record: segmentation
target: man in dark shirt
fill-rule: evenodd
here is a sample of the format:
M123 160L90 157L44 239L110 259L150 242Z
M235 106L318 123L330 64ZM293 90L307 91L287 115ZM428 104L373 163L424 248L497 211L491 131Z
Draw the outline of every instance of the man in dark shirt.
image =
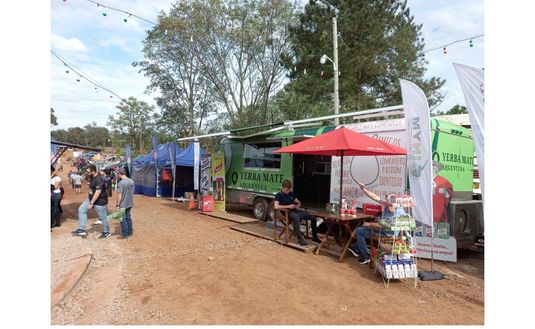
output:
M283 180L282 185L281 192L278 192L275 197L274 206L274 210L288 210L288 215L292 222L296 236L300 245L306 246L307 244L300 229L300 220L311 220L312 236L313 236L312 241L319 243L321 242L317 235L317 222L315 217L301 210L296 209L302 207L300 202L291 190L291 183L287 180Z
M80 224L79 229L73 232L75 234L81 236L86 236L87 234L85 230L87 222L87 214L90 208L94 208L99 218L102 222L103 228L103 232L99 239L110 237L107 209L108 198L103 179L98 173L95 165L89 165L87 170L91 178L89 184L89 190L88 197L80 206L78 210Z

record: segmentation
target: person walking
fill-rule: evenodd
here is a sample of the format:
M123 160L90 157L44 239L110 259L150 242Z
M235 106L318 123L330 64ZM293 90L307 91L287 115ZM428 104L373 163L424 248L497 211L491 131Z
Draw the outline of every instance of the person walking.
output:
M117 210L125 207L125 211L121 225L121 237L119 238L125 239L133 235L132 221L131 214L131 210L133 206L134 182L132 179L127 177L126 173L126 169L122 167L118 169L118 176L120 180L117 186L116 193L117 191L117 201L116 206Z
M81 186L83 177L78 173L74 173L72 177L73 183L76 190L77 194L80 194L81 192Z
M61 179L59 175L57 175L55 168L51 165L51 182L50 180L51 188L51 228L57 227L61 227L61 222L60 201L62 196L61 193Z
M110 237L107 209L108 199L103 179L97 172L96 166L94 164L90 164L87 170L90 177L88 197L85 200L79 207L78 212L80 224L79 223L79 229L71 233L81 236L87 236L86 228L87 220L87 214L90 209L94 208L99 218L102 222L103 227L103 231L99 239Z
M71 183L72 189L75 189L74 182L72 178L75 173L71 170L69 170L68 177L70 185Z

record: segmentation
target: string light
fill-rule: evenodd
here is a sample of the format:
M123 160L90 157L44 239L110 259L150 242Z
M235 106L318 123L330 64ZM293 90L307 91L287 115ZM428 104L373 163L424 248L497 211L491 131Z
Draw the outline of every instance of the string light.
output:
M104 12L101 14L105 17L108 15L106 14L108 13Z
M98 88L103 89L118 97L122 102L124 99L118 95L114 92L98 83L98 82L93 81L85 76L81 73L76 70L64 60L57 55L52 49L51 53L66 66L71 70L77 74L78 74L79 78L76 80L79 82L81 77L82 78L95 86L94 88L98 93ZM66 73L69 73L69 70L66 70ZM110 99L114 97L110 95Z
M147 19L141 17L132 13L121 9L110 7L101 3L91 0L85 0L87 1L97 5L98 9L100 7L119 12L129 15L128 17L135 17L141 20L156 26L158 24L154 22ZM104 12L102 15L107 17L107 13ZM123 21L127 23L127 18L124 18Z
M447 54L447 47L454 44L470 40L470 44L469 42L470 47L473 47L473 40L480 38L484 36L484 34L480 34L480 35L470 37L453 41L444 45L440 46L424 51L421 53L422 57L426 57L425 56L424 54L435 50L442 49L445 55L446 54Z
M443 49L443 54L447 55L445 54L447 54L447 49L445 46Z

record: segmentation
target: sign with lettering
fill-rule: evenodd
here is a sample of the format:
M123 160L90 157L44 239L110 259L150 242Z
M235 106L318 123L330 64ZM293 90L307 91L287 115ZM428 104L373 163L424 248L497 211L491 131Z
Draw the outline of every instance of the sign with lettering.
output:
M280 154L280 168L249 168L245 166L244 143L232 141L223 145L225 156L225 167L229 169L226 173L226 183L228 188L246 191L263 193L268 194L276 194L281 188L282 181L286 179L292 181L292 163L290 154ZM282 141L281 147L289 144L285 141ZM276 142L271 141L268 143L273 144Z
M401 194L405 193L406 168L406 156L344 156L344 162L343 185L343 198L350 200L357 200L357 206L362 208L364 203L373 203L359 188L357 182L361 182L365 184L368 189L381 196L389 194ZM391 144L399 147L406 148L406 141L404 127L404 121L397 119L395 120L388 120L344 125L344 127L368 136ZM340 157L333 157L331 167L331 181L330 202L338 202L339 194L340 170Z
M212 166L211 164L212 181L214 197L214 207L216 211L225 211L225 188L226 190L225 181L225 174L224 153L216 153L212 155Z
M452 236L449 237L449 239L437 239L439 238L432 239L429 237L421 237L418 236L414 237L416 245L417 252L417 256L422 258L431 259L431 241L433 241L433 260L439 260L453 262L457 262L457 248L456 239Z

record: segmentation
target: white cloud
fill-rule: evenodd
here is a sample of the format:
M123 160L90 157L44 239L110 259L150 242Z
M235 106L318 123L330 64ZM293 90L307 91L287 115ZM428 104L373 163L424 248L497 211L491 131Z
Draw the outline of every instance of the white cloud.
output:
M76 38L66 38L56 34L52 34L51 41L52 45L52 49L55 49L60 51L71 52L86 52L87 50L83 42Z

